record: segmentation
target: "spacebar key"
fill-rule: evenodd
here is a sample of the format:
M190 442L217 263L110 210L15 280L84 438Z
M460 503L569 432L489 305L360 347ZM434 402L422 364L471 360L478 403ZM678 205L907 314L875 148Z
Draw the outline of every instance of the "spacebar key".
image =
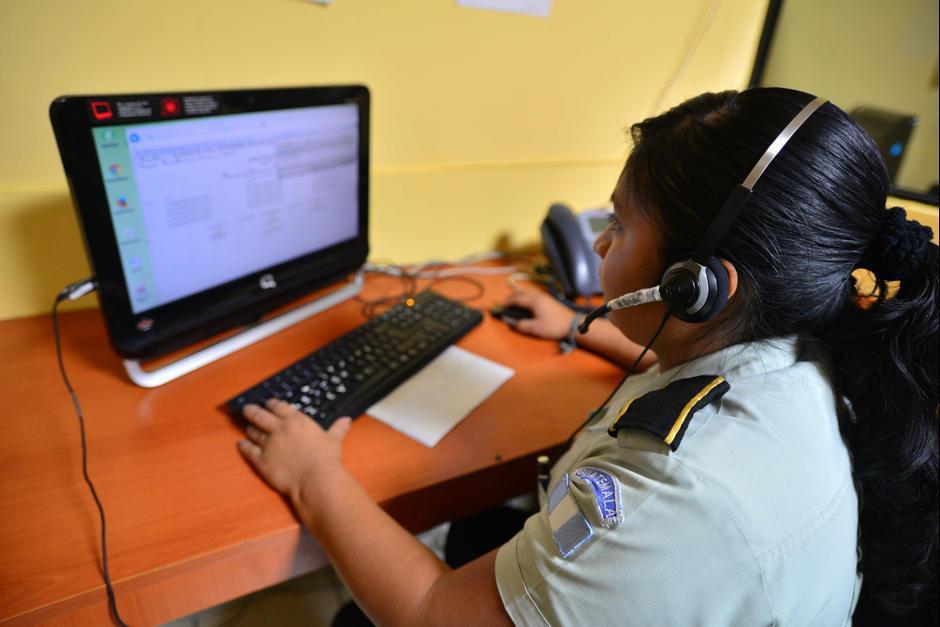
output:
M335 416L340 417L347 415L356 418L375 402L385 396L395 385L388 380L389 371L380 369L362 381L356 383L356 387L351 394L342 399L335 404Z

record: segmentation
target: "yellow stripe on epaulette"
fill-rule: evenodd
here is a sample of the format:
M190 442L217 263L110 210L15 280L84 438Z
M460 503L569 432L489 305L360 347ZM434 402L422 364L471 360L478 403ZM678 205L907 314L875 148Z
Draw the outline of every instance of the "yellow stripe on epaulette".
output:
M615 436L616 432L615 425L618 421L628 410L630 406L635 398L625 403L621 409L614 418L611 423L608 429L608 433Z
M663 388L632 399L623 406L608 429L609 435L616 437L619 430L623 428L634 428L646 431L660 438L674 450L678 448L689 422L689 418L697 411L721 398L731 387L723 377L715 375L702 375L672 382Z
M726 381L723 377L717 376L703 389L691 399L686 404L667 435L664 439L666 444L672 444L677 434L684 424L686 419L697 403L698 403L710 392L716 387Z

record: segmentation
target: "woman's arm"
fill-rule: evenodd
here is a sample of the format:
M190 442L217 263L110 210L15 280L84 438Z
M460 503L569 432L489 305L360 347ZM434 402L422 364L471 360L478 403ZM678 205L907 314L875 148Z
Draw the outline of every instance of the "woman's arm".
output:
M289 497L300 519L322 545L339 574L363 610L379 625L491 625L512 625L500 599L495 578L495 550L456 571L450 568L377 506L341 463L341 445L351 422L349 418L340 419L326 432L306 416L280 400L270 400L266 409L253 405L245 406L244 415L250 423L247 432L250 439L239 442L239 449L271 486Z
M549 295L541 292L527 291L517 291L508 299L507 304L517 305L530 309L533 313L533 318L520 320L511 325L521 332L546 339L559 340L564 339L570 331L572 319L577 314ZM625 369L630 368L644 348L627 338L611 323L605 319L598 319L591 326L587 334L576 333L575 337L578 345L601 356ZM657 361L656 355L649 351L637 367L637 372L643 372Z

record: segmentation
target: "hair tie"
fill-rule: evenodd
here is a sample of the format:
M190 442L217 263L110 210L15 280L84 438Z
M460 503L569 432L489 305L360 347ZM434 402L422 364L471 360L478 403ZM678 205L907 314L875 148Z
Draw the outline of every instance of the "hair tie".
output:
M893 207L885 211L878 230L866 249L859 265L874 272L877 277L886 280L902 280L920 269L928 259L928 245L932 238L933 234L931 229L907 218L905 210L901 207Z

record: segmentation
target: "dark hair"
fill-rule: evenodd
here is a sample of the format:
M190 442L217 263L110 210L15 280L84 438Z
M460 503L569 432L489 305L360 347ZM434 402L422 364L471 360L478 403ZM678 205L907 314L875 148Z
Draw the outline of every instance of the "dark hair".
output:
M854 475L860 499L860 541L865 582L859 607L874 607L898 615L909 611L936 589L938 537L938 262L937 245L929 244L928 259L891 294L886 280L875 275L876 290L867 298L857 292L853 271L860 266L885 217L889 181L885 165L870 137L839 108L827 102L811 116L762 175L748 203L716 253L734 264L739 274L739 289L712 329L723 345L795 334L829 366L836 391L849 402L837 402L842 433L853 458ZM705 93L630 128L634 143L624 173L630 194L662 234L662 265L687 257L734 187L741 182L781 129L814 97L798 91L762 87L741 92Z

